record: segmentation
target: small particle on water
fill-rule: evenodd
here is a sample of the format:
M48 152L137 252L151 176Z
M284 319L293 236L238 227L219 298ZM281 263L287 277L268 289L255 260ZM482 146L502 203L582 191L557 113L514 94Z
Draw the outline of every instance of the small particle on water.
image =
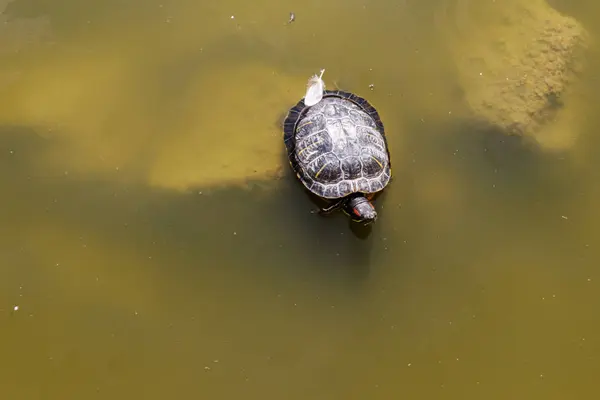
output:
M375 86L372 82L370 85L369 83L369 88L370 90L374 90L374 86Z
M16 304L13 308L14 311L18 311L19 310L19 306L17 305Z
M206 366L203 368L207 371L211 370L212 369L208 366Z
M215 363L218 363L219 361L220 360L216 359L212 361Z
M235 19L235 16L233 15L231 15L230 19Z
M478 74L481 76L483 76L483 73L481 72Z
M237 235L237 231L236 233L234 230L233 235Z
M409 363L407 365L408 367L412 367L410 366L413 364Z
M294 12L290 12L289 17L288 24L290 24L295 21L295 14Z
M564 216L561 216L562 219L567 220L568 220L568 217L563 215Z

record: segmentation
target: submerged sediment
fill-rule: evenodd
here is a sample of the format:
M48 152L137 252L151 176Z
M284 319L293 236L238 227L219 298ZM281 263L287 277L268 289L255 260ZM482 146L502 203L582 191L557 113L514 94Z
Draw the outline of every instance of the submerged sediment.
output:
M552 8L543 0L524 2L510 1L495 5L486 17L468 27L472 34L455 36L452 46L464 95L464 99L477 120L487 123L511 135L529 136L542 144L546 142L544 135L549 123L557 121L567 101L568 96L584 67L585 51L589 47L590 36L582 25L573 18L562 14ZM564 139L562 146L566 146L573 141ZM561 146L554 140L554 147ZM573 134L565 132L568 137Z

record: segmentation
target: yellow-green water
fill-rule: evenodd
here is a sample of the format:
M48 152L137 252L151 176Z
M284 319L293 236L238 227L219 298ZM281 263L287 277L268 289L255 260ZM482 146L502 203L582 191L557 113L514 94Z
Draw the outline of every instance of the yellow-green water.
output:
M458 77L446 41L448 30L486 29L476 21L494 10L462 0L354 2L227 1L212 3L187 0L145 1L3 0L0 39L0 387L1 399L281 399L298 400L397 399L591 399L598 395L595 379L600 369L600 179L598 95L600 84L596 73L586 72L568 108L576 118L577 143L563 152L536 151L502 135L467 130L457 97ZM343 215L324 219L310 212L315 207L289 172L279 125L288 108L303 96L306 79L324 67L326 82L367 97L380 111L388 132L395 179L376 203L381 215L369 236L356 236ZM600 10L595 1L552 1L554 7L580 20L595 38ZM600 66L595 46L587 55L592 72ZM296 12L296 22L286 25L290 11Z

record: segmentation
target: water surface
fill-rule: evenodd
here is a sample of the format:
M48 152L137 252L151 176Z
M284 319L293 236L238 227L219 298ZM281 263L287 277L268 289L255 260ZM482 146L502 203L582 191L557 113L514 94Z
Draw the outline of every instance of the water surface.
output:
M0 34L0 220L0 390L9 399L164 399L168 397L224 399L477 399L590 398L596 391L595 378L600 356L600 287L599 138L600 118L590 105L599 103L600 83L593 73L584 74L573 101L565 106L576 115L577 142L564 152L545 152L493 131L474 131L465 121L459 80L446 38L448 28L477 35L481 19L494 11L459 0L380 2L259 2L130 1L15 0L5 6ZM342 214L320 219L284 159L280 123L288 108L302 96L307 78L324 67L327 87L339 86L368 98L379 109L387 129L395 179L377 203L381 215L369 236L355 235ZM581 21L595 38L600 8L594 1L556 1L551 5ZM587 55L591 71L600 65L596 48ZM296 12L296 22L287 26L289 11Z

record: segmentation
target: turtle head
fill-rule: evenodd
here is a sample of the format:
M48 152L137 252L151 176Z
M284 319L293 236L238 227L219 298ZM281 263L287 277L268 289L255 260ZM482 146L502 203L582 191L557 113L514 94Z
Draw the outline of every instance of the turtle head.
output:
M359 194L351 197L345 203L344 209L353 221L367 225L374 222L377 218L377 213L374 207L368 199L363 194Z

